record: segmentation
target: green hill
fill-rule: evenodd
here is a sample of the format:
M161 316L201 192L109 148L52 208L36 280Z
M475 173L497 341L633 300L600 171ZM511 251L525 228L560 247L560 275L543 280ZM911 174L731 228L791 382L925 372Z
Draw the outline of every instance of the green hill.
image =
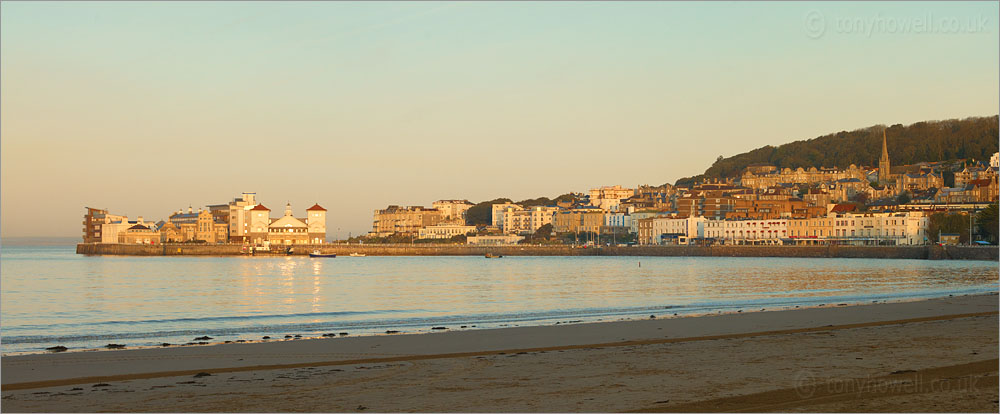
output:
M846 167L851 164L862 166L872 166L877 165L881 150L882 124L867 128L834 133L807 140L796 141L776 147L767 146L726 158L721 157L701 175L677 179L677 185L688 184L704 178L736 177L749 165L759 163L775 165L780 168L815 167ZM985 161L998 150L998 116L986 117L973 117L960 120L927 121L905 126L898 124L886 128L888 150L893 165L903 165L917 163L971 158Z

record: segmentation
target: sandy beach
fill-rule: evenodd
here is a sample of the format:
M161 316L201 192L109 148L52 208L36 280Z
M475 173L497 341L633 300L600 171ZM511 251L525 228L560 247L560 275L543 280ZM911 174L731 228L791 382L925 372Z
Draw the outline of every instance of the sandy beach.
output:
M94 412L98 411L249 412L386 412L409 411L459 412L786 411L998 411L998 296L982 295L897 303L843 306L833 303L817 308L677 318L657 314L657 319L466 331L452 329L432 334L353 337L185 347L10 356L2 357L2 410L6 412Z

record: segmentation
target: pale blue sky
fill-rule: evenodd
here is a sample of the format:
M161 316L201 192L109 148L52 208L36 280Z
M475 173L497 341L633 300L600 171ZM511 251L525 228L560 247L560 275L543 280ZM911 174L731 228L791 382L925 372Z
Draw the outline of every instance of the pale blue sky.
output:
M0 13L2 228L2 236L78 236L84 206L105 207L131 217L162 218L176 208L226 202L241 191L254 191L274 211L291 201L297 214L316 201L329 209L330 236L370 231L372 210L389 204L426 205L441 198L547 197L603 185L659 184L702 172L718 156L865 126L998 114L1000 66L996 2L958 3L445 3L223 2L44 3L4 1ZM883 25L869 33L850 24L865 21ZM929 18L935 33L911 26Z

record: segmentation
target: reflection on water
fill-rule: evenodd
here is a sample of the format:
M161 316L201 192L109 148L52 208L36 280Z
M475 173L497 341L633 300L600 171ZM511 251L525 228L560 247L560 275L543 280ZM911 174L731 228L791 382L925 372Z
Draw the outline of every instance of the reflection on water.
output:
M88 257L75 255L71 247L4 247L2 253L2 339L4 352L41 349L55 342L85 346L104 345L111 338L137 345L167 341L189 341L192 332L227 339L250 339L297 330L302 333L347 330L357 333L384 331L387 326L419 327L452 322L495 326L504 322L539 323L564 318L640 314L668 306L681 313L740 306L801 303L828 299L841 301L932 296L997 290L997 263L901 260L756 258L511 257L488 261L479 257L367 257L361 258L251 257Z

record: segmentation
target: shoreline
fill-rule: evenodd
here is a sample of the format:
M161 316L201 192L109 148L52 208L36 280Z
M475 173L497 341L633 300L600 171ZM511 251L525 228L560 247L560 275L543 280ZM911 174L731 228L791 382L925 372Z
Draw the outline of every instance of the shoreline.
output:
M215 374L254 371L265 371L311 367L320 367L386 363L408 361L419 361L439 359L476 357L495 354L500 355L573 350L579 349L607 348L704 341L739 339L780 335L827 332L848 329L866 328L924 322L944 321L956 319L993 316L999 313L994 311L861 323L781 330L660 339L630 340L616 342L585 344L462 352L439 354L415 355L337 360L282 364L274 364L155 372L86 377L16 383L3 385L2 391L21 390L83 384L97 382L108 382L197 375L203 373Z
M523 412L718 411L996 411L998 297L996 293L915 301L687 317L444 332L434 334L390 335L173 348L3 356L2 389L4 410L26 412L81 411L195 411L199 412L350 411L519 411ZM913 388L843 388L862 380L874 384L914 383Z
M384 332L379 330L337 327L323 333L289 329L284 332L268 329L253 332L259 335L275 335L269 339L222 339L211 342L198 338L188 342L167 343L157 340L149 345L128 345L122 349L109 349L105 347L91 347L71 348L56 352L41 349L25 351L4 352L0 357L38 355L105 352L121 352L126 350L158 349L199 347L240 344L277 343L283 342L370 337L439 334L444 332L468 332L497 329L508 329L524 327L538 327L577 324L599 324L646 320L648 316L662 319L695 318L713 316L840 307L914 302L954 297L992 295L994 291L964 293L953 290L954 294L939 292L922 295L911 294L898 297L889 297L882 295L863 297L826 296L822 297L799 297L795 300L778 303L770 303L762 301L744 302L735 302L724 305L716 304L714 308L704 303L670 306L661 306L594 315L578 314L520 319L504 319L497 321L472 320L454 321L430 321L422 324L380 325L380 328L391 328ZM66 345L57 341L41 344L46 347ZM126 338L108 338L113 343L127 343ZM206 329L202 335L227 336Z
M231 371L266 370L315 365L320 366L392 361L435 357L448 358L510 351L518 352L596 347L609 347L789 334L981 316L998 314L997 293L925 299L903 300L891 302L823 305L781 310L715 313L686 316L527 326L439 332L367 335L331 338L318 337L259 341L240 343L213 343L200 346L147 347L116 350L92 349L55 353L37 353L1 356L4 368L1 380L3 390L37 388L44 381L74 381L78 383L115 378L122 375L149 375L153 377L185 375L191 370L227 372ZM308 360L304 362L226 364L182 370L152 369L125 369L128 373L117 373L124 368L105 365L123 359L205 358L210 360L221 354L238 353L251 356L266 352L268 357L260 359L271 361L283 352L281 348L293 349ZM90 361L99 375L71 376L78 373L32 373L30 381L14 380L26 376L17 369L37 364L53 367L66 362L76 364L81 361ZM688 335L672 338L651 337L649 330L635 331L645 325L652 325L659 330L666 328L684 330ZM376 347L390 345L394 352L379 357L357 358L359 350L369 348L372 343ZM446 337L487 347L451 345L450 352L434 353L427 348L441 349L439 339ZM962 303L958 306L942 306L956 311L942 313L938 308L920 309L925 305L941 306L949 303ZM889 317L870 317L867 310L888 312ZM535 337L530 341L512 341L508 338ZM346 359L328 359L332 355L349 355ZM406 352L414 344L419 344L416 352ZM599 334L604 331L622 333L614 335ZM558 331L562 339L550 338Z
M701 246L601 246L584 248L562 245L471 246L467 245L410 244L357 245L349 244L296 245L291 256L306 256L314 250L343 257L356 253L372 256L483 256L487 253L506 256L624 256L647 257L778 257L833 258L910 259L945 260L977 260L1000 261L1000 249L996 246L859 246L825 245L812 246L754 245L741 246L725 245ZM212 245L185 244L147 245L112 244L81 244L76 245L77 254L92 256L108 255L129 256L229 256L252 257L242 251L243 245L232 244ZM256 255L262 257L286 256L277 246L273 252L263 252Z

